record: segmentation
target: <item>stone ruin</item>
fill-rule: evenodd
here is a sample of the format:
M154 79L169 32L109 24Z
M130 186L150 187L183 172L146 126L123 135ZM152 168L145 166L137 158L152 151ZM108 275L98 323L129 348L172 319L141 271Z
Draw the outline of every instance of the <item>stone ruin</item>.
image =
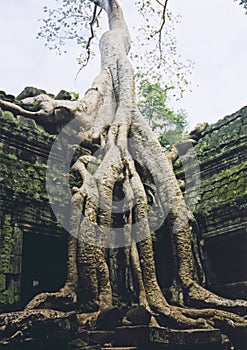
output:
M0 154L1 158L0 181L0 312L20 309L37 294L46 291L56 291L64 284L66 276L67 233L58 222L50 206L46 191L46 165L49 152L57 134L63 127L60 121L49 120L38 122L22 116L17 116L6 110L0 108ZM214 124L195 129L190 135L194 147L187 149L183 142L176 145L180 156L174 164L175 172L178 180L185 180L185 196L197 220L200 234L199 238L204 274L204 284L211 290L229 298L247 299L247 237L246 232L247 204L247 188L246 184L247 160L246 156L247 146L247 106L239 111L220 120ZM169 296L169 286L171 282L172 259L171 248L164 226L155 233L154 244L158 278L164 293ZM43 93L45 91L27 87L17 98L0 91L0 100L14 102L26 97ZM135 337L144 337L142 331L135 329L128 346L135 345ZM150 339L158 342L168 335L155 332ZM184 331L180 338L175 333L168 339L179 338L181 344L186 343ZM70 95L63 91L58 94L57 99L71 99ZM202 343L208 345L210 337L207 333ZM118 338L126 338L126 334L120 330Z

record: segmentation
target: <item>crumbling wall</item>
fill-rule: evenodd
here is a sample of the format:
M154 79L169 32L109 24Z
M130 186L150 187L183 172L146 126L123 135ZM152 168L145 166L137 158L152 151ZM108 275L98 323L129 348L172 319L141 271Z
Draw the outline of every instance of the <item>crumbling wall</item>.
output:
M50 282L53 275L62 285L66 272L66 250L67 234L58 223L51 209L46 192L46 163L55 136L45 130L30 119L14 115L7 111L0 110L0 231L0 311L21 306L27 301L22 298L29 289L30 297L48 288L49 279L37 289L37 281L34 275L30 275L28 282L34 285L24 287L28 262L32 261L28 249L34 249L33 256L44 258L43 266L44 273L50 274ZM195 137L198 141L194 148L190 150L175 162L174 167L178 179L185 179L184 171L191 175L186 177L185 195L189 203L196 203L192 208L198 222L200 231L200 241L204 254L204 266L206 273L208 287L230 297L247 298L246 205L247 190L246 181L247 160L246 156L247 134L247 106L239 111L209 126ZM163 240L163 246L158 242L154 242L154 246L159 279L162 285L162 274L171 279L171 256L168 238L162 230L159 235ZM61 266L61 270L49 271L56 260L49 260L49 248L58 246L53 255L57 259L56 266ZM40 93L40 89L24 89L21 98ZM0 92L0 98L14 102L14 97ZM37 240L36 248L31 248L32 236ZM65 99L70 97L63 93L59 98ZM43 254L36 254L39 246ZM59 130L63 126L59 126L54 129ZM29 253L29 260L24 257ZM58 200L62 197L57 193ZM30 243L25 246L25 241Z
M201 240L205 258L204 264L207 275L207 282L210 288L226 296L231 297L247 298L247 236L246 232L247 222L247 106L239 111L220 120L214 124L207 126L200 136L198 143L193 149L196 153L196 158L199 164L199 174L194 173L195 162L190 162L191 152L186 153L182 160L188 159L186 172L192 174L191 178L187 178L186 195L189 202L197 201L193 210L199 224ZM178 178L184 179L184 169L180 158L174 165ZM200 187L199 193L193 181L196 177Z
M32 120L19 116L14 116L11 112L0 110L0 219L0 311L11 308L15 308L20 305L21 301L20 297L21 293L22 269L22 262L23 238L25 234L33 234L45 236L66 237L65 233L59 225L50 207L46 192L46 165L47 159L50 149L55 137L47 133ZM43 254L45 260L46 252L44 249Z

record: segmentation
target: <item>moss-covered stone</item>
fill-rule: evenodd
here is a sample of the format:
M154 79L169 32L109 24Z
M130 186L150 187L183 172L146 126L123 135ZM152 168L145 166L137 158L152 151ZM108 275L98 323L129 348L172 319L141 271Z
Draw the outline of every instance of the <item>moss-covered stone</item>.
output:
M18 305L20 298L20 288L22 257L23 232L29 231L41 234L59 235L63 232L61 228L58 224L50 206L46 190L46 180L47 160L52 145L54 141L54 136L49 134L36 125L31 119L20 117L15 118L11 112L0 110L0 218L0 311L5 310L9 310L10 305ZM59 198L60 194L58 194L57 201Z
M7 215L3 218L3 222L1 236L0 259L0 273L8 273L10 269L10 262L11 256L13 253L14 242L13 237L13 225L11 221L11 215Z
M0 293L4 291L6 288L6 275L2 273L0 273Z
M14 291L8 290L3 291L5 292L0 293L0 306L1 304L6 305L12 305L16 303L17 301L18 303L18 295L16 295L12 292Z
M3 116L5 119L11 122L16 122L16 119L12 113L8 111L4 111Z
M186 177L186 198L189 203L196 203L192 208L198 219L201 231L202 237L209 237L237 232L245 231L246 225L246 212L245 214L247 199L247 162L246 158L247 142L247 106L239 111L220 120L218 122L207 127L198 143L193 150L195 158L191 159L190 151L175 163L174 167L177 178L185 180L185 172L191 175ZM196 171L195 162L200 170ZM186 162L187 168L182 167ZM199 183L194 179L199 178Z
M242 163L225 170L220 171L209 178L204 179L202 186L202 195L200 203L196 206L196 212L200 212L203 213L205 209L212 208L219 205L224 204L230 203L238 198L246 197L247 193L247 161Z

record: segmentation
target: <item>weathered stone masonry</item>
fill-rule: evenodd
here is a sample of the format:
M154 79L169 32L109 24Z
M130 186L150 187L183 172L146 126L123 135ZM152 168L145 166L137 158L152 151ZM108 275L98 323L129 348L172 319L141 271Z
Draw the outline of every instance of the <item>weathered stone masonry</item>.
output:
M54 136L48 134L32 120L22 117L14 117L12 113L0 110L0 190L0 284L0 311L24 304L35 294L47 289L59 288L64 281L66 268L66 234L58 224L48 203L45 180L47 158L52 144L54 140Z
M36 294L46 290L52 291L58 289L63 283L65 279L66 263L66 245L67 235L57 222L49 205L45 186L46 164L50 149L55 137L49 134L32 120L22 117L15 117L12 113L0 110L0 213L1 217L0 228L0 311L21 306ZM195 148L200 167L201 186L198 201L194 211L197 218L201 234L201 243L204 254L204 263L209 287L231 297L247 298L246 207L247 188L246 181L247 160L246 156L247 134L247 106L238 112L226 117L215 124L207 127ZM175 168L178 178L183 178L184 172L180 159L175 164ZM198 196L188 181L185 189L187 197ZM159 275L162 275L163 268L159 263L159 253L157 253ZM184 157L190 157L189 151Z
M200 191L198 201L194 210L199 225L201 236L201 243L204 253L204 262L209 288L227 297L236 298L247 298L247 207L247 106L239 111L222 119L206 128L194 149L200 166ZM186 187L187 197L191 199L198 195L188 183ZM183 178L183 170L179 159L175 165L178 178ZM186 171L193 171L194 162L188 162L191 168ZM190 151L184 157L190 157Z

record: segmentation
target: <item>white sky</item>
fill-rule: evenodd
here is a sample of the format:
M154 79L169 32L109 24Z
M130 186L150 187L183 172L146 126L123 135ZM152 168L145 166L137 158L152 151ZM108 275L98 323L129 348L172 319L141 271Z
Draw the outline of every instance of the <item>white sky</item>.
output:
M181 24L177 26L177 39L179 52L186 58L190 58L195 64L192 77L192 93L187 92L181 102L173 104L174 108L183 108L188 112L189 127L191 128L198 122L205 121L214 122L228 114L236 111L247 104L246 88L247 76L247 17L244 13L244 9L232 0L170 0L170 8L174 13L182 16ZM90 85L93 79L97 74L100 67L95 63L82 72L76 82L75 78L78 68L75 58L80 48L72 48L69 54L58 56L44 47L44 41L35 39L39 28L38 19L43 17L43 6L53 2L50 0L0 0L0 90L16 95L26 86L35 86L56 94L62 89L83 93ZM126 18L130 15L130 22L133 22L132 0L121 0Z

